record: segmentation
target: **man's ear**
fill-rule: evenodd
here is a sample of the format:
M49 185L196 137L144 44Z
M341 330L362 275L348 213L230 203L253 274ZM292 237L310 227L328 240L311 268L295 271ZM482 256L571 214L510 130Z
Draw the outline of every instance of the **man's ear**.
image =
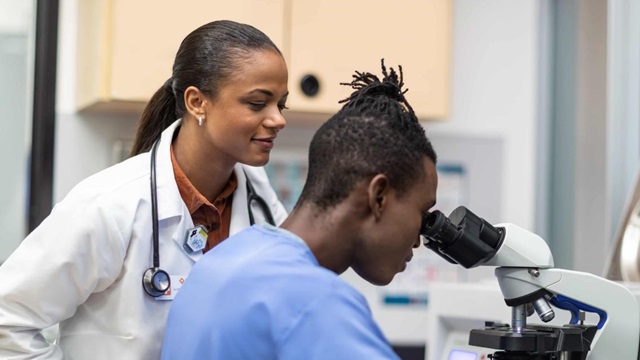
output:
M190 86L185 89L184 95L184 99L185 105L187 111L193 118L197 118L200 116L206 116L205 111L205 105L208 100L206 96L197 88L193 86Z
M377 221L381 217L385 209L388 205L389 198L390 192L390 185L387 177L383 174L378 174L370 180L368 188L368 202L371 212Z

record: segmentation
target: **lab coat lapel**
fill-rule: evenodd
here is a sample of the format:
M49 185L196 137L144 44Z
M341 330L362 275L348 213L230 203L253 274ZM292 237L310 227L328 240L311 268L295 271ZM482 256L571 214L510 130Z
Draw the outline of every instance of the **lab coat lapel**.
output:
M181 220L176 229L172 237L174 242L179 246L182 252L183 252L190 258L196 263L203 255L203 251L199 251L194 253L187 252L184 247L184 242L188 231L190 231L194 226L192 219L190 215L186 206L183 206L184 210L182 215Z
M233 195L231 220L229 232L230 236L250 226L249 214L248 213L247 201L246 178L245 173L242 169L242 165L236 163L234 170L237 180L237 187Z

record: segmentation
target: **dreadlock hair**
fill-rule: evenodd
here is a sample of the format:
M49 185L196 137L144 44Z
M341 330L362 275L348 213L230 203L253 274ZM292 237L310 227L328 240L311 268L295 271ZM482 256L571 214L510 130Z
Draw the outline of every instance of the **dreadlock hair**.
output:
M425 177L423 162L425 155L436 164L436 154L412 108L404 96L402 69L399 65L399 76L392 67L387 71L382 58L382 80L368 72L356 72L351 83L340 83L352 87L355 91L347 98L341 101L344 105L340 110L321 126L312 139L309 150L309 168L306 182L296 206L309 202L323 210L336 205L348 196L358 182L369 179L378 174L386 174L391 185L402 197L411 186Z

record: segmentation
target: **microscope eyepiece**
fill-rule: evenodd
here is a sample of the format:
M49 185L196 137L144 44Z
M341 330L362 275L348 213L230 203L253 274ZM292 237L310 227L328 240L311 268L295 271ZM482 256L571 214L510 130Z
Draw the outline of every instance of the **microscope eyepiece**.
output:
M421 234L424 238L424 245L432 250L450 262L459 264L467 268L475 266L484 260L493 256L501 244L503 233L484 220L480 218L462 205L453 211L448 218L441 212L436 210L423 216Z
M456 240L459 235L458 227L453 225L445 215L437 210L423 216L423 224L421 234L430 241L433 241L441 245L445 245Z

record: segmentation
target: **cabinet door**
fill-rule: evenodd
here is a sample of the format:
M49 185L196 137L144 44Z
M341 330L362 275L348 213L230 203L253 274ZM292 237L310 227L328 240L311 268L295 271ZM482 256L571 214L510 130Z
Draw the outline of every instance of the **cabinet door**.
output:
M452 6L451 0L401 0L393 1L371 0L293 0L291 6L291 56L289 60L290 78L290 107L295 110L332 113L339 108L338 101L347 97L352 91L348 86L339 86L340 82L350 82L354 70L371 72L380 76L380 60L384 57L386 66L396 68L402 64L408 100L420 118L443 118L448 115L450 88ZM316 75L321 87L315 98L306 96L301 91L300 80L306 75Z
M188 0L184 1L166 0L111 0L111 36L106 45L111 47L110 51L109 100L147 101L153 94L170 76L175 55L183 38L199 26L215 20L228 19L252 25L266 33L282 50L285 29L284 12L284 0Z

